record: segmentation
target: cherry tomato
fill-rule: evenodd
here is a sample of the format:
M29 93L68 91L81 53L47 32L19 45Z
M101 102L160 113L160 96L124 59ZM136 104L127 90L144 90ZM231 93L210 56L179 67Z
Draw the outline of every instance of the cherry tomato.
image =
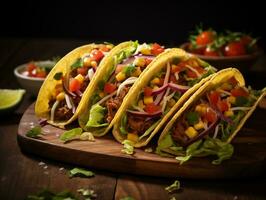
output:
M144 107L144 111L146 111L148 113L153 113L160 110L161 108L161 107L156 105L153 103L149 104L148 104Z
M204 117L208 122L213 123L217 120L217 115L212 109L208 108L207 109L207 110L205 114L204 113Z
M37 68L37 66L33 63L29 63L27 66L27 70L28 72L32 72L33 70Z
M91 58L93 61L97 61L101 60L104 56L104 53L103 55L102 51L95 49L91 52Z
M225 100L221 100L217 102L217 108L222 112L227 111L229 108L228 102Z
M232 96L236 97L240 96L247 97L249 95L247 91L242 88L238 87L240 88L235 88L231 90L231 92Z
M191 45L193 44L189 44L188 51L192 53L197 54L203 55L206 48L205 46L198 47L196 48Z
M205 31L201 33L196 37L196 41L197 45L206 45L212 42L213 42L213 41L215 37L215 32L211 31Z
M76 79L71 79L69 85L69 90L72 92L74 92L80 89L81 85L81 83Z
M149 87L145 87L144 90L144 96L151 96L153 91L153 89Z
M151 52L153 55L157 55L163 52L164 50L164 48L158 44L156 43L154 43L153 45L152 43Z
M213 92L210 92L208 96L209 96L209 100L212 105L217 105L217 104L220 99L220 93L216 91L211 91Z
M241 42L237 41L233 42L232 42L225 46L224 51L225 56L236 56L245 55L246 53L245 47L244 46Z
M250 36L246 35L242 36L244 37L241 37L240 41L244 46L248 46L252 41L252 38Z
M86 67L81 67L77 69L77 73L83 75L84 77L87 73L88 72L88 68Z
M216 50L212 50L211 48L207 47L204 52L204 55L207 56L211 56L215 57L219 56L219 52Z
M111 83L105 83L104 90L105 93L110 94L116 90L116 85Z

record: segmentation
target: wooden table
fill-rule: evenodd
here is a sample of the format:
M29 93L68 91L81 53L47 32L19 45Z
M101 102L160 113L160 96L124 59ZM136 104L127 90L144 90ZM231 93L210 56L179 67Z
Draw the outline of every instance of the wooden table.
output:
M172 183L176 179L141 176L136 176L109 172L92 169L96 174L94 178L68 178L67 174L67 170L77 166L67 164L38 157L21 152L17 142L17 134L18 124L24 112L35 99L27 94L26 94L22 103L15 113L0 118L0 199L10 199L14 200L19 199L23 199L29 194L35 194L43 188L48 188L53 191L59 192L67 189L75 193L78 188L92 188L97 194L99 199L119 199L127 196L131 196L135 199L169 199L174 196L177 199L266 199L266 189L265 191L266 180L265 173L260 177L247 179L221 180L201 180L181 179L175 177L181 181L182 190L176 193L168 194L164 188ZM19 86L13 74L13 69L18 65L33 59L35 60L48 59L54 56L61 56L75 47L90 42L83 40L49 39L22 39L0 38L0 88L18 88ZM247 76L248 83L255 87L261 88L266 82L266 62L264 56Z

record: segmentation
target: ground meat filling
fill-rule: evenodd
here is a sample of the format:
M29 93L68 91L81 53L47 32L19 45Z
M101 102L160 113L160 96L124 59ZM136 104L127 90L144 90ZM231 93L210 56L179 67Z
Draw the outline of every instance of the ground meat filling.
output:
M146 117L137 117L129 113L127 114L128 116L128 125L127 123L128 127L127 130L132 133L138 134L138 135L142 134L149 128L151 127L154 122L152 121L154 120L146 120Z
M107 117L107 119L106 117L108 123L110 123L114 117L117 111L121 105L123 101L123 99L126 95L128 92L130 88L128 87L124 87L124 88L120 93L119 95L114 97L115 98L110 98L106 103L107 111L108 109Z

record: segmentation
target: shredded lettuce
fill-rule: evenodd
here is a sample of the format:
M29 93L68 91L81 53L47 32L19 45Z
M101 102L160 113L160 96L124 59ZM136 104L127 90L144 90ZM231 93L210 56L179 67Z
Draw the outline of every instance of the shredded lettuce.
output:
M39 138L42 133L41 131L41 127L40 126L36 126L34 127L27 132L26 135L27 137L38 138Z
M127 123L127 116L128 115L124 114L121 119L121 125L119 129L121 134L126 135L127 133L126 127Z
M174 183L169 186L166 187L165 190L170 193L176 191L180 189L180 181L179 180L175 180Z
M83 131L81 128L76 128L69 130L64 132L64 133L60 135L60 140L64 141L62 142L67 142L71 140L78 139L79 139Z
M139 137L139 141L140 140L145 137L149 135L155 128L159 123L161 121L159 120L156 122L146 130L144 134Z
M209 137L204 140L200 140L194 143L187 147L186 154L185 156L181 157L176 157L176 159L180 161L180 164L182 164L190 159L190 158L195 157L202 156L215 155L218 157L217 159L212 161L212 164L216 164L214 165L221 164L222 160L230 159L233 154L234 150L233 146L230 144L222 141L216 138L214 139Z
M69 177L79 176L80 175L88 177L91 177L95 175L94 172L81 168L73 168L73 169L69 171Z
M107 109L103 107L98 104L96 104L92 106L90 111L89 118L89 119L86 125L87 128L95 127L99 127L108 126L108 123L103 123L106 110Z
M124 145L122 150L120 151L123 153L131 155L134 153L134 146L132 145L134 145L132 141L128 140L125 140L121 143Z
M166 154L161 151L164 149L166 149L172 147L170 146L174 146L174 140L173 142L172 138L170 134L166 134L168 135L164 135L166 136L161 140L156 149L156 153L162 156L167 156Z

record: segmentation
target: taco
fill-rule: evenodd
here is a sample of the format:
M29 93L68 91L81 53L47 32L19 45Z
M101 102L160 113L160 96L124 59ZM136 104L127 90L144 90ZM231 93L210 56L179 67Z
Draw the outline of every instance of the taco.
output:
M233 155L233 147L230 143L237 133L254 110L259 102L265 94L263 91L257 91L245 86L244 78L238 70L233 68L228 68L218 72L207 82L200 88L199 88L173 117L163 130L158 141L157 153L164 156L175 155L177 160L181 161L181 164L193 157L212 155L216 155L218 159L213 161L213 164L220 164L223 160L228 159Z
M84 108L82 112L79 116L79 124L85 131L89 131L95 136L101 136L107 133L113 125L113 120L126 95L128 94L130 89L138 79L144 71L148 71L151 62L154 62L155 58L164 51L165 48L156 43L148 44L140 44L137 42L131 42L132 45L127 48L122 49L118 54L112 57L112 61L110 63L100 70L95 80L91 86L84 102Z
M121 143L125 140L131 141L135 147L145 146L167 121L170 117L188 97L194 93L199 87L209 79L216 69L211 66L207 63L195 57L188 54L184 51L180 49L171 49L161 54L151 65L146 73L141 76L139 81L133 87L121 106L114 121L113 136Z
M81 102L87 91L88 86L102 66L103 68L109 61L111 56L116 54L123 47L130 45L126 43L113 48L113 44L105 44L91 44L82 46L75 49L66 55L60 60L56 64L47 77L41 87L38 95L35 107L35 114L39 117L48 119L48 123L57 126L62 127L76 119L77 115L81 110L82 105Z

